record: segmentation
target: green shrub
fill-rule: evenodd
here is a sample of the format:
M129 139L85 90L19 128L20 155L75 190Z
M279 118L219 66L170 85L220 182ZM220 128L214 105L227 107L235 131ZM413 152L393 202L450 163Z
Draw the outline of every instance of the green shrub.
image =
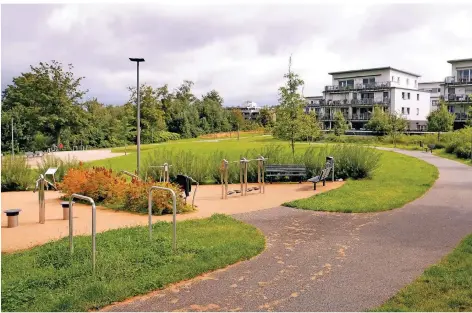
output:
M37 162L37 175L42 174L46 172L48 168L56 168L58 169L55 174L55 178L57 182L62 181L68 170L72 168L79 168L80 162L75 158L71 158L69 157L65 160L64 160L53 155L46 155L40 160L42 161Z
M156 140L154 141L159 142L165 142L173 140L177 140L181 139L180 134L166 131L161 131L159 132L158 132L155 138Z
M262 155L268 159L266 164L298 164L307 166L308 177L318 175L325 164L327 156L334 156L336 164L335 178L352 178L357 179L369 177L378 164L379 154L375 149L363 146L346 144L337 144L339 145L312 146L302 152L297 152L294 156L286 146L280 145L271 145L263 146L259 149L248 149L239 155L248 159L254 159ZM167 163L172 165L169 173L172 181L179 174L189 175L201 183L221 183L221 174L220 170L223 158L229 160L228 175L228 183L240 183L240 164L226 152L218 151L205 155L197 154L191 151L187 151L164 149L159 149L145 159L141 171L144 176L159 182L160 176L160 169L149 166L158 166ZM248 182L257 182L257 162L248 163Z
M28 186L33 185L33 177L32 172L28 163L26 157L22 156L7 156L2 158L1 175L1 191L22 191L26 190Z

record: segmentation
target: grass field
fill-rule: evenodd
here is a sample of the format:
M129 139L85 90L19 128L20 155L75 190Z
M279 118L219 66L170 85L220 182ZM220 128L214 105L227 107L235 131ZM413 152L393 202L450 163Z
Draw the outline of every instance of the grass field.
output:
M456 161L460 162L467 165L472 166L472 161L469 159L465 159L459 158L454 154L446 153L444 149L440 149L438 150L433 150L433 154L441 157Z
M398 311L445 312L450 311L463 312L472 311L472 235L468 235L452 253L447 256L439 263L428 268L416 281L404 288L396 295L376 310L379 311Z
M338 189L309 198L293 201L283 205L309 210L354 213L383 211L401 207L407 203L419 197L423 194L431 187L438 176L438 172L437 168L421 160L411 157L392 152L382 151L380 166L375 172L371 179L357 180L359 181L348 180L344 186Z
M265 244L264 236L254 227L243 223L224 215L215 215L210 218L179 222L177 226L177 253L173 254L171 248L171 224L162 222L154 224L153 241L149 241L147 227L138 227L113 230L97 234L97 271L94 277L91 272L91 236L75 236L75 250L71 259L66 238L22 252L2 255L2 291L1 295L2 311L85 311L102 307L108 304L164 287L169 284L194 277L200 274L217 269L254 256L263 251Z

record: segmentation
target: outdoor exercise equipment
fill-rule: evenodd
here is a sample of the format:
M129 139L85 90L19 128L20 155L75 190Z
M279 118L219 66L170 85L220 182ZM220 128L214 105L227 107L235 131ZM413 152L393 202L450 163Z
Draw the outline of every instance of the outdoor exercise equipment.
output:
M39 204L39 223L44 225L45 221L45 197L44 192L48 185L50 185L55 189L57 188L51 183L45 179L45 175L41 174L40 174L38 179L36 180L35 189L33 190L34 194L39 188L38 196ZM48 171L45 173L48 173L49 169Z
M133 178L136 178L137 180L141 180L141 178L139 176L128 171L123 170L119 172L123 174L124 174Z
M194 207L194 202L197 191L199 185L198 181L194 180L191 176L183 175L179 174L178 176L177 174L176 180L179 185L183 191L185 195L185 204L189 195L190 195L192 183L196 183L196 187L194 192L193 194L192 203L192 207Z
M269 159L262 157L264 156L260 156L255 159L247 159L244 157L237 161L228 161L225 159L222 161L220 169L221 176L222 190L222 199L227 199L227 196L236 193L241 193L241 197L247 195L247 192L250 192L254 190L259 190L259 193L265 193L265 182L264 178L265 166L265 161ZM240 190L234 190L228 191L228 171L229 163L239 163L240 173ZM251 161L257 161L257 169L258 177L257 179L258 187L248 188L247 173L248 175L248 167Z
M4 210L4 212L6 215L8 219L8 222L7 227L9 228L13 228L18 226L18 220L19 214L21 211L21 209L7 209L9 210Z
M58 168L47 168L49 169L45 172L44 177L47 177L47 175L51 175L53 180L53 184L52 184L48 182L50 186L51 185L55 190L57 190L56 186L55 175L56 171L57 173Z
M176 205L176 195L174 191L172 189L164 187L158 186L153 186L149 188L148 199L148 212L149 234L149 238L151 241L152 237L152 194L153 190L164 190L170 192L172 196L173 204L173 239L172 243L173 251L176 252L176 212L177 214Z
M147 178L149 169L154 168L158 168L159 170L159 182L170 182L169 168L173 166L168 164L169 163L164 163L163 165L155 166L149 166L146 172L146 180Z
M70 252L72 255L74 250L73 245L73 203L74 205L73 199L75 198L87 201L91 203L92 207L92 261L93 273L95 273L96 263L96 207L93 199L89 197L78 194L71 194L69 201L69 242Z
M334 157L330 156L327 156L326 159L327 165L328 163L331 168L332 180L333 183L335 180L335 176L334 172L335 168L335 164Z

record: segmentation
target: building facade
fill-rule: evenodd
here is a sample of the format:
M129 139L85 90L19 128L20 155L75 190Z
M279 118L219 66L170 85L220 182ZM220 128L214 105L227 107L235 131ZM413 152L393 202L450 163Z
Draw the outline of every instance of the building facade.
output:
M379 106L386 111L402 114L408 121L409 130L426 130L426 118L430 111L430 93L418 89L418 83L419 75L389 67L376 68L335 72L328 73L332 76L332 84L324 88L322 100L315 97L306 97L307 101L313 101L313 103L308 102L307 107L311 106L309 110L315 110L325 129L331 129L334 124L334 118L336 111L340 111L351 125L353 129L364 129L366 123L371 117L374 106Z
M227 107L227 109L231 110L235 109L241 111L244 118L244 119L249 120L256 120L259 114L261 108L254 102L248 100L243 102L240 106L231 107Z
M436 81L438 82L421 82L418 84L418 88L420 91L429 92L430 94L430 107L431 111L437 110L439 106L439 101L442 94L444 90L444 82L440 81Z
M472 58L468 59L452 60L448 61L451 65L451 76L446 77L442 86L444 86L442 95L439 97L446 102L449 112L454 113L455 117L454 128L457 129L464 127L467 117L467 113L472 104Z

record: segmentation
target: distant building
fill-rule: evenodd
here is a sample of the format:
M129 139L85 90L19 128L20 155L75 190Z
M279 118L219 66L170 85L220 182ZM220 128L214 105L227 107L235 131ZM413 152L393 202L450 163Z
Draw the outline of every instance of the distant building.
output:
M243 102L240 106L231 107L227 107L227 109L232 110L234 109L239 110L242 112L244 119L249 120L254 120L258 118L259 112L261 108L254 102L248 100Z
M441 94L441 93L444 89L444 83L440 81L436 82L421 82L418 84L418 88L420 91L429 92L430 94L430 102L431 106L430 107L431 111L437 110L439 106L439 102Z
M449 112L454 113L455 117L454 128L456 129L464 127L467 117L467 113L472 104L472 58L467 59L453 60L446 61L452 65L452 75L445 78L442 90L443 92L440 97L446 102Z
M323 92L323 97L306 97L307 104L305 112L315 110L325 129L332 129L334 120L335 112L340 111L351 125L353 129L363 129L371 116L374 106L380 106L386 111L400 113L408 122L408 129L413 130L426 130L426 118L431 109L430 93L418 90L418 81L419 75L390 67L375 68L334 72L329 73L332 77L332 85L326 86Z

